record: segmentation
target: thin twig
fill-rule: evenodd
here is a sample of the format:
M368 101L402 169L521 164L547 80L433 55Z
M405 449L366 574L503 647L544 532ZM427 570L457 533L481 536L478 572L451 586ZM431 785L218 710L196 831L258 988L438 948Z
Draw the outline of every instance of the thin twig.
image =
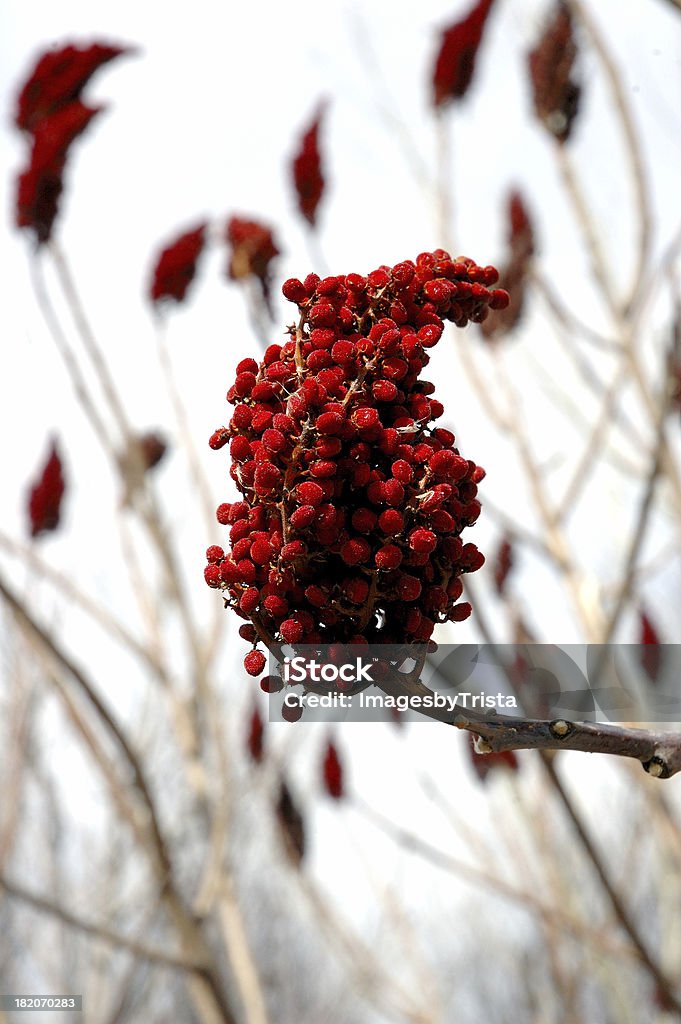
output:
M655 982L659 993L664 999L667 1006L681 1016L681 1001L675 994L674 985L651 955L618 892L613 886L604 863L591 839L581 818L564 788L551 759L543 757L542 761L545 771L571 822L609 900L617 919L635 947L643 964Z
M611 55L606 42L588 8L579 0L568 0L569 7L588 33L592 47L600 60L610 87L615 107L624 136L626 153L629 161L634 188L635 204L638 219L637 260L629 293L623 305L625 311L631 308L641 289L644 269L648 263L652 233L652 222L650 198L643 161L643 151L629 101L630 90L625 88L623 78Z
M363 802L355 803L356 808L372 825L391 838L402 848L424 859L437 868L507 899L532 912L544 920L560 924L579 939L592 943L595 948L602 950L607 943L612 943L610 953L617 956L630 952L620 943L613 943L612 938L603 931L594 929L578 921L561 907L545 903L531 890L518 888L492 872L469 864L434 846L419 835L409 831L391 821L379 812ZM637 956L637 951L630 956Z
M156 674L161 674L163 670L157 658L145 644L141 643L113 613L77 587L69 577L52 567L37 554L35 547L21 544L0 531L0 547L31 569L32 574L44 577L65 597L78 606L148 668Z
M131 429L127 414L108 366L86 314L65 254L57 242L53 239L49 244L49 250L64 294L85 349L96 372L111 411L125 440L131 437Z
M631 593L635 577L637 559L640 555L654 505L656 490L661 471L665 440L665 425L668 403L663 397L659 404L659 416L657 426L657 442L654 457L650 466L635 526L630 539L618 593L614 606L607 620L601 642L606 645L612 640L621 616ZM596 670L596 677L600 674Z
M159 362L178 426L181 440L186 451L192 478L199 496L205 523L208 533L214 527L214 501L206 475L200 462L193 434L189 424L187 411L177 386L171 358L168 350L166 326L165 322L159 318L156 324L156 345Z
M152 948L140 942L112 930L105 925L84 920L52 900L32 892L0 875L0 886L10 897L15 898L41 912L56 918L75 929L132 954L139 959L188 972L204 973L205 965L198 961L192 960L180 955Z
M114 444L93 400L83 374L67 340L45 284L43 272L43 264L39 256L33 256L29 265L33 289L39 309L69 376L77 399L96 436L114 464L116 461Z

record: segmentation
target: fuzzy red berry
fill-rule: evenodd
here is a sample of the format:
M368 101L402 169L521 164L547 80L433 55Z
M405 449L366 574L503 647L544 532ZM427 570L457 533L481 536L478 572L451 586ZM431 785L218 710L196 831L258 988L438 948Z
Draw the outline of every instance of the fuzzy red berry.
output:
M297 304L304 302L307 297L306 289L302 282L297 279L293 278L287 280L282 287L282 293L286 299Z
M364 538L356 538L346 542L341 548L340 553L342 559L348 565L355 565L366 562L368 560L371 550L369 543Z
M400 548L392 544L388 544L379 549L376 553L375 558L375 563L378 568L384 570L394 570L401 564L403 555Z
M299 484L296 490L296 495L301 504L308 505L315 507L321 503L324 497L324 492L321 486L317 483L309 481Z
M263 653L257 650L253 650L246 655L244 659L244 667L249 675L254 676L259 676L265 668L266 663L266 659Z
M301 623L294 619L290 618L283 621L279 627L279 631L285 643L290 644L294 644L298 643L302 640L304 633L303 627Z
M398 388L392 381L384 380L379 380L374 383L372 390L373 397L380 402L389 402L394 401L398 393Z
M214 588L218 588L221 584L222 580L221 576L220 567L211 563L206 566L204 570L204 578L209 587Z
M410 533L409 538L409 546L414 552L428 554L434 550L437 545L437 537L432 531L424 528L417 528Z

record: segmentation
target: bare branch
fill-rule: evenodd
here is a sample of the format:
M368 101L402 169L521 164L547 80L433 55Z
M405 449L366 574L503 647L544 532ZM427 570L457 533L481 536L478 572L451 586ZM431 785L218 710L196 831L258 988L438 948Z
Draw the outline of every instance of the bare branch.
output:
M666 779L681 771L681 733L659 732L600 723L573 722L562 719L547 721L500 715L490 717L471 709L458 708L454 711L421 705L419 709L426 717L469 731L480 737L479 753L488 753L524 749L546 750L553 749L566 749L592 753L600 753L633 758L640 761L645 771L654 777ZM397 672L377 683L385 693L393 696L432 697L432 693L422 682L411 680Z
M201 973L205 970L205 965L198 961L193 961L180 955L152 948L134 939L120 934L101 924L84 920L61 906L52 900L30 892L22 886L0 875L0 886L9 896L29 905L35 909L58 919L76 930L86 933L120 949L124 949L138 958L164 966L185 971Z

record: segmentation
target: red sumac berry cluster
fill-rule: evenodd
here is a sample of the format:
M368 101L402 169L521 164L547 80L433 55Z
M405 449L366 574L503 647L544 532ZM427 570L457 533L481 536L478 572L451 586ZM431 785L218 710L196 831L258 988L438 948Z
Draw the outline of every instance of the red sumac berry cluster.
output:
M229 529L229 551L215 545L208 549L205 579L246 622L239 632L254 647L244 661L248 673L259 676L266 664L257 644L426 642L437 622L462 620L470 614L470 605L461 601L461 574L477 570L485 559L473 544L461 542L460 533L478 518L477 486L485 472L458 452L452 432L432 425L444 412L431 383L419 377L448 319L459 326L482 321L490 308L504 308L509 294L493 287L498 277L496 270L438 250L392 267L383 266L369 274L285 281L282 293L299 308L299 318L284 345L271 344L260 363L251 358L241 361L226 398L235 407L228 425L215 431L209 442L214 449L229 446L231 475L243 499L218 506L217 519Z

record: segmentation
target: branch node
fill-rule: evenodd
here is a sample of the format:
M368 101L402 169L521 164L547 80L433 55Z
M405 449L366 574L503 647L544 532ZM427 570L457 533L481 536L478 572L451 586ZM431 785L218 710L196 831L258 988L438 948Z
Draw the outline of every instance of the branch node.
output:
M647 773L656 778L668 778L670 774L668 766L664 759L658 756L654 756L648 761L643 763L643 768Z
M565 739L573 730L573 725L566 720L558 719L549 723L549 728L553 736L560 739Z

